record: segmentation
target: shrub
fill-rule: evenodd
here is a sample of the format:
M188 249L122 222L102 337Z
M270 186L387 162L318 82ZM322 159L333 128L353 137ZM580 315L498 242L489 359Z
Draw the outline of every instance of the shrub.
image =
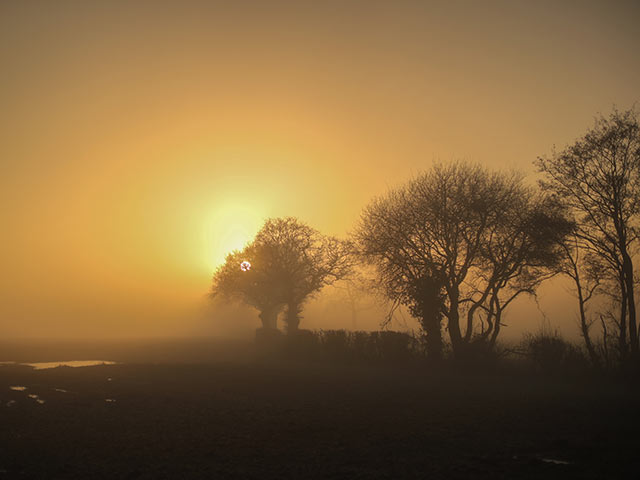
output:
M536 369L543 374L574 373L585 368L586 364L586 360L581 350L571 343L565 340L555 331L552 333L542 330L534 334L525 334L522 345L525 354L532 362Z
M377 341L379 359L385 362L394 363L406 362L414 358L417 351L416 346L416 340L411 336L405 333L390 331L383 331L379 332L373 332Z
M320 332L321 344L323 349L323 353L330 359L343 361L353 357L353 352L350 346L350 342L349 333L344 330L328 330Z
M360 331L350 332L350 346L354 359L365 362L370 362L375 361L378 357L377 345L374 336L369 332Z
M285 354L296 359L313 360L317 358L319 354L320 346L319 337L314 331L300 329L287 335L286 335L284 344L285 346Z

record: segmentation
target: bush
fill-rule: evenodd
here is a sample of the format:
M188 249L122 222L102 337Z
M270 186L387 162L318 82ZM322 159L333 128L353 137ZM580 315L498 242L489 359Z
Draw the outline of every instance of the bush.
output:
M367 332L360 331L350 332L343 330L327 330L318 333L323 356L331 360L344 361L353 361L371 363L381 362L392 363L407 362L419 355L418 342L414 337L405 333L391 331Z
M361 331L356 331L350 333L350 346L354 359L364 362L371 362L378 358L378 349L375 338L372 333Z
M319 332L321 340L321 345L324 353L329 359L345 361L354 357L350 343L350 336L348 332L344 330L328 330Z
M313 360L317 358L319 354L319 338L315 332L308 330L299 329L292 333L286 335L284 344L285 346L285 354L296 359Z
M256 332L256 344L260 353L273 355L276 359L282 355L292 360L324 360L343 363L394 364L403 364L425 357L424 346L420 339L406 333L391 331L381 331L367 332L361 331L351 332L344 330L324 330L318 331L300 330L284 336L279 330L259 328Z
M378 354L381 361L392 363L397 363L406 362L414 358L417 352L416 345L416 340L411 336L405 333L390 331L383 331L379 332L372 332L372 336L376 337Z
M535 334L525 334L522 345L525 354L532 362L535 368L540 372L547 375L562 373L575 373L585 369L587 362L580 348L565 340L556 331L552 333L542 330Z

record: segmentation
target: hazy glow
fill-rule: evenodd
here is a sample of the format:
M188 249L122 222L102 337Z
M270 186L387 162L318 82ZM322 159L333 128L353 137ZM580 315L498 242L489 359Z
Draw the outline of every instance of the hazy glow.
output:
M211 245L207 265L211 271L224 262L226 255L236 250L240 250L250 241L260 228L265 219L260 213L260 208L253 208L249 205L231 202L227 205L222 205L212 216L207 225L206 244Z
M247 2L102 2L0 1L0 224L2 228L0 291L0 336L96 336L193 334L206 331L217 319L205 309L212 273L230 251L244 247L268 216L296 216L325 233L344 236L352 229L366 203L437 159L465 158L492 167L530 169L536 156L572 141L588 127L596 111L608 112L614 102L624 109L639 99L640 73L638 3L628 2L440 2L300 1ZM304 328L339 328L342 314L351 322L348 309L326 315L320 299L307 305ZM568 330L575 330L571 309L559 315L548 309L558 288L539 300L551 318L562 317ZM358 328L376 327L381 319L369 311L362 314ZM255 312L249 312L246 328L255 329ZM219 322L232 328L242 322Z

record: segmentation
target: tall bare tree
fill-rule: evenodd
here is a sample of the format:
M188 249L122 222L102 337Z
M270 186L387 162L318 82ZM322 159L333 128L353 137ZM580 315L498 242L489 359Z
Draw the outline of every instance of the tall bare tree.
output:
M479 307L486 313L482 319L480 338L488 341L490 346L494 346L501 328L503 312L514 300L523 294L534 295L538 286L545 280L557 274L562 259L563 249L555 242L561 242L570 231L572 227L558 204L528 188L521 185L506 199L505 207L490 228L482 244L481 262L475 273L484 286L484 291L469 298L470 306L467 313L467 328L465 338L469 342L473 333L473 317L474 309Z
M358 246L363 257L377 268L381 286L396 305L405 305L418 318L426 333L432 356L439 357L441 353L441 318L446 317L449 336L455 355L462 356L471 342L488 338L495 344L504 308L523 292L533 293L537 285L557 260L553 240L565 234L567 222L563 218L549 214L531 190L527 189L518 175L494 173L475 165L456 163L448 165L438 165L382 198L375 199L364 211L356 236ZM475 326L482 312L487 329L478 332ZM461 315L466 311L466 332L460 326Z
M575 217L576 233L581 246L588 254L597 256L607 267L616 284L616 293L620 300L618 341L623 358L629 350L636 356L638 352L638 339L633 258L638 239L640 214L640 128L635 111L620 112L615 109L609 117L599 116L590 130L573 144L558 152L553 152L551 156L538 158L538 167L545 177L541 182L543 188L557 196Z
M599 366L602 362L591 336L591 329L595 320L588 312L588 304L602 291L602 287L606 274L604 266L599 258L582 248L580 244L580 238L574 234L567 237L560 246L564 254L560 269L562 273L569 277L574 285L573 292L578 303L578 318L580 331L584 341L586 350L593 365ZM606 344L606 338L602 340Z

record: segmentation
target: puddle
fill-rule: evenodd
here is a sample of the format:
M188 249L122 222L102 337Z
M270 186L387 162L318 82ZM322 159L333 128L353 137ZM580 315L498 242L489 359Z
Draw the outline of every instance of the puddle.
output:
M53 389L57 392L66 393L68 393L68 391L64 389L57 388Z
M9 400L6 404L7 407L10 407L16 404L16 401L14 400Z
M82 361L73 361L51 362L45 362L25 363L24 365L30 366L37 370L55 368L63 366L72 367L81 367L103 365L113 365L117 362L101 360L84 360Z
M41 399L38 395L34 394L28 394L28 397L34 400L38 403L40 404L44 404L45 402L45 400Z
M15 391L25 391L27 387L23 386L10 386L9 389Z
M572 463L568 461L567 461L549 458L541 458L541 460L542 462L554 464L559 465L569 465Z
M108 398L104 400L106 401L104 402L110 403L114 403L117 401L114 399Z

